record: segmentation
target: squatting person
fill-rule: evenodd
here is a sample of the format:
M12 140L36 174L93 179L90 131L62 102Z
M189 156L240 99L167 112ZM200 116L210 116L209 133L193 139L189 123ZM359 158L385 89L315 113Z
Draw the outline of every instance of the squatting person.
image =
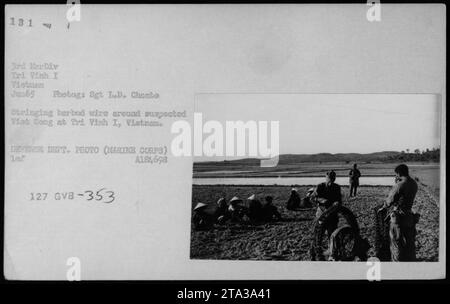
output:
M418 188L417 183L409 175L408 165L402 164L395 167L396 183L392 188L383 206L380 211L389 207L390 225L389 229L391 258L392 261L415 261L415 241L416 231L415 226L418 221L418 217L419 215L412 212L412 208Z
M301 204L301 199L297 189L292 187L290 196L286 204L286 208L289 210L295 210L299 208Z
M248 213L247 209L243 206L242 207L243 200L236 196L230 200L228 210L227 209L228 217L230 218L232 222L243 222L245 217Z
M214 218L211 213L207 210L208 205L204 203L198 202L200 203L197 203L193 210L192 221L193 226L195 230L203 230L208 229L212 227L214 222Z
M223 197L221 198L219 198L216 204L217 205L217 209L215 213L215 215L217 223L221 224L225 222L228 218L228 207L226 201L227 200Z
M273 197L271 196L266 196L265 199L265 203L262 207L262 212L264 221L280 220L282 219L281 215L278 210L277 207L272 204L273 200Z
M326 173L326 181L318 185L315 190L314 194L317 200L318 204L316 215L316 220L319 219L323 212L324 212L329 208L334 205L342 205L341 189L339 185L335 183L336 178L336 174L333 170ZM339 219L337 215L331 215L328 219L328 223L326 229L329 238L333 232L337 227Z
M248 201L248 216L251 222L259 222L263 220L263 213L262 206L261 202L257 199L255 194L253 194L247 199Z

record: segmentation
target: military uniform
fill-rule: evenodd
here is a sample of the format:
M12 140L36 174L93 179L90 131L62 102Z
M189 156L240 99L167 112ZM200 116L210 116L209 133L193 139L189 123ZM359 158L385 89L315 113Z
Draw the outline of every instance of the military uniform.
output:
M320 217L324 211L330 207L336 202L341 203L342 201L341 193L341 189L339 185L335 183L329 183L324 182L317 186L314 194L317 198L319 205L316 214L316 220ZM339 219L337 215L333 215L328 218L328 224L326 229L329 238L333 232L337 227Z
M418 188L417 184L410 176L404 176L399 178L391 190L385 203L385 207L391 207L389 214L390 214L390 243L391 257L392 261L415 261L415 240L416 232L415 225L418 220L418 216L412 212L412 207Z
M354 168L349 171L349 176L350 192L350 196L356 196L357 190L358 185L359 187L359 179L361 176L361 174L359 170L355 168Z

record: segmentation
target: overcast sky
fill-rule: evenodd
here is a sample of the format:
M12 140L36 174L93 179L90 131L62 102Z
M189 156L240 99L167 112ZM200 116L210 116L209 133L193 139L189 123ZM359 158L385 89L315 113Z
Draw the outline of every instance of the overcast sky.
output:
M195 111L203 113L203 121L212 120L217 120L223 123L227 120L235 121L262 120L280 122L280 154L310 154L326 152L331 153L366 153L382 151L395 151L421 149L439 147L440 137L440 101L438 96L425 94L306 94L201 94L196 96ZM208 158L200 157L196 161L208 160Z

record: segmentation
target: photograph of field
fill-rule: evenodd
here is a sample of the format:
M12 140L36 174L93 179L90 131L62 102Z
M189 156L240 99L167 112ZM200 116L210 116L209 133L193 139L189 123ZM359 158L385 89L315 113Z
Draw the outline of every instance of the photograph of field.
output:
M193 166L191 240L190 258L227 260L358 261L374 256L383 261L408 261L431 262L439 261L440 220L441 162L440 98L427 94L205 94L198 96L196 106L204 120L213 120L224 125L231 120L250 121L245 129L235 131L248 137L244 144L257 143L257 139L249 140L250 134L258 134L255 121L278 121L280 128L270 146L273 153L268 157L224 155L224 144L212 144L209 151L217 151L218 155L196 157ZM262 159L277 160L273 166L262 166ZM289 198L296 197L297 208L287 207ZM357 194L350 195L350 189L357 187ZM233 141L227 138L225 145ZM228 132L217 137L228 136Z
M300 196L304 198L306 190L314 185L300 186L296 185L288 186L277 186L269 185L249 186L237 185L233 186L209 185L193 185L193 203L201 201L206 202L215 202L221 197L230 198L234 195L245 198L253 194L259 197L270 195L274 197L274 203L284 218L280 221L256 225L229 224L217 225L212 229L207 231L199 231L191 230L191 259L225 259L264 260L310 260L309 252L311 244L316 209L301 211L290 211L285 208L292 186L297 186ZM420 221L416 227L417 231L416 243L418 261L437 261L439 244L439 167L434 164L428 164L412 166L412 174L419 182L419 189L413 210L421 214ZM374 256L375 228L373 207L382 204L389 192L390 186L363 186L359 188L359 195L355 198L348 198L348 186L342 186L344 206L348 207L356 215L361 231L361 236L368 239L371 246L368 252L369 256ZM378 164L392 175L393 164ZM365 172L366 168L362 166L361 171ZM346 173L342 164L341 169Z

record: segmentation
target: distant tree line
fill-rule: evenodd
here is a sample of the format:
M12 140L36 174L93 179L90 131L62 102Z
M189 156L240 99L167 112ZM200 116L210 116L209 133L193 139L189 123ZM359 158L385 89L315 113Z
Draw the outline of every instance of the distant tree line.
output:
M427 149L422 151L418 149L411 151L407 149L404 151L384 151L365 154L355 153L341 153L333 154L329 153L307 154L283 154L279 156L279 165L290 165L297 166L301 163L320 163L337 162L335 163L345 162L346 164L359 163L388 162L440 162L440 148L434 148L432 149ZM245 166L254 167L259 167L261 162L260 159L254 158L245 158L247 159L228 160L216 161L198 162L194 163L194 171L198 172L215 170L218 168L227 168L227 170L242 170Z
M420 151L419 149L415 149L414 151L410 151L410 149L406 149L406 151L402 151L399 153L395 155L390 155L387 159L394 161L428 161L439 162L440 158L440 149L438 148L433 148L432 150L428 149Z

